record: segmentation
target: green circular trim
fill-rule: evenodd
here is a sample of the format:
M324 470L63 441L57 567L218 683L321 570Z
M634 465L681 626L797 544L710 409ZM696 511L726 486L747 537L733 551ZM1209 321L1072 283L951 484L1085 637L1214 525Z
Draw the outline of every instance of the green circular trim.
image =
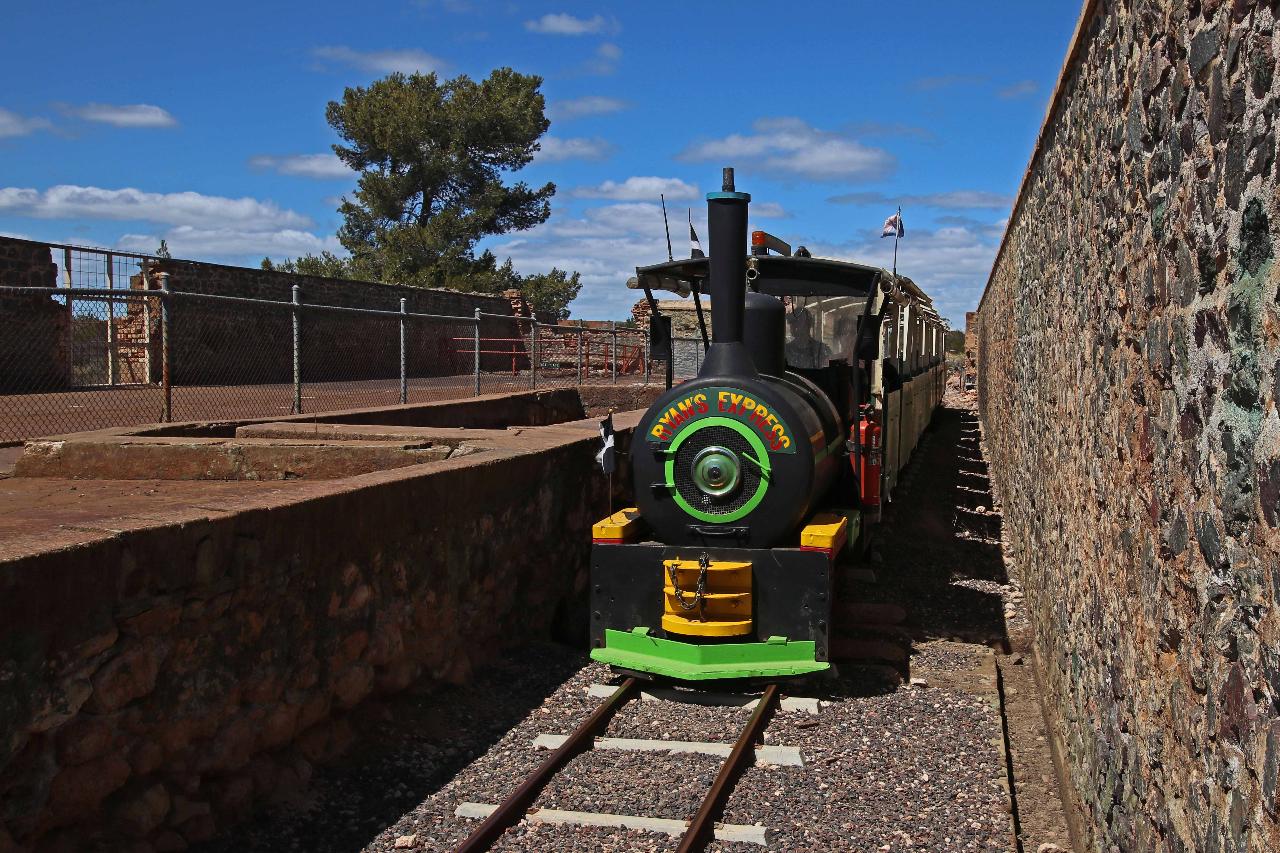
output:
M740 200L749 202L751 198L749 193L730 191L707 192L706 198L708 201L717 200Z
M686 513L699 520L714 523L727 523L743 518L756 508L762 500L768 487L768 468L761 472L760 481L755 493L743 506L729 514L716 515L703 512L691 506L683 497L675 486L674 466L676 452L684 441L699 430L713 426L725 426L743 436L758 454L761 462L768 460L768 452L762 441L745 424L729 418L714 416L694 421L675 435L670 445L665 466L665 477L674 500Z

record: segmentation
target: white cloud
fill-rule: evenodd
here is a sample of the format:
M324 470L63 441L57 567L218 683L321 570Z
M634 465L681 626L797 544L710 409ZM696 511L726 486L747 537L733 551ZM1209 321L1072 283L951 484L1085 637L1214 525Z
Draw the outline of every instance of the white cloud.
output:
M395 72L407 74L440 71L448 67L448 63L439 58L418 49L390 49L366 51L359 51L347 46L319 46L312 50L312 55L319 59L346 65L362 70L384 74Z
M541 149L535 158L538 162L558 162L568 160L601 160L609 156L614 150L613 144L599 137L594 138L578 137L564 138L547 136L540 140Z
M896 161L890 153L882 149L865 145L843 134L816 129L799 118L762 118L754 122L752 134L734 134L724 138L692 144L678 158L689 161L714 161L727 164L750 165L765 171L820 180L844 179L849 180L880 178L892 171Z
M334 153L318 153L281 156L261 155L250 158L249 163L253 168L273 170L282 174L322 179L339 178L350 178L354 173Z
M750 204L749 211L750 216L765 219L788 218L792 215L784 209L778 202L753 202Z
M52 125L47 119L36 117L25 117L0 107L0 138L24 136L39 130L49 129Z
M505 239L490 247L500 258L511 257L514 265L521 273L545 272L554 266L582 273L583 290L572 305L573 316L594 319L627 319L631 308L644 295L639 291L627 290L625 283L637 266L660 262L668 258L661 206L655 201L651 203L628 203L604 205L586 210L580 218L564 217L555 211L548 222L509 240ZM674 253L686 258L689 250L685 212L668 204ZM707 237L704 205L693 208L694 224L705 245Z
M1014 99L1032 95L1040 88L1035 80L1021 80L1001 89L998 94L1001 98L1008 99Z
M894 206L898 204L949 209L1010 209L1014 200L1012 196L982 190L957 190L937 193L893 196L878 192L861 192L847 193L831 197L827 201L840 204L882 206Z
M569 120L584 116L612 113L627 109L628 103L620 99L606 96L593 95L553 102L548 110L553 118L559 120Z
M617 33L621 28L613 18L607 19L598 14L590 18L578 18L568 13L548 13L537 19L526 21L525 28L530 32L549 35L576 36L604 33Z
M914 280L933 300L935 308L951 323L952 328L963 328L964 312L974 310L987 280L999 241L999 231L996 227L950 226L934 230L912 229L908 220L908 229L898 248L898 272ZM878 223L870 223L864 235L844 243L833 243L816 240L807 244L815 256L839 258L889 268L893 262L893 240L879 238Z
M308 227L311 223L307 217L290 210L281 208L272 202L245 197L237 199L205 195L196 192L152 193L133 188L108 189L59 184L42 192L33 188L0 187L0 213L42 219L96 219L155 222L161 224L202 228L222 228L233 227L248 230L261 230Z
M103 123L122 128L162 128L173 127L178 124L176 118L166 110L158 106L147 104L131 104L119 105L96 103L90 103L78 106L68 105L62 108L67 114L92 122Z
M271 256L277 258L294 257L326 251L341 253L342 247L335 236L320 236L299 229L253 230L230 228L200 228L189 226L179 226L159 235L141 234L124 234L117 243L118 249L147 253L153 252L163 238L176 258L206 258L210 257L237 258Z
M583 198L594 198L624 201L653 200L663 194L672 199L692 199L698 196L697 187L677 178L651 177L630 177L620 183L610 180L593 187L581 187L574 190L573 195Z
M623 54L622 50L618 45L607 42L598 46L593 57L586 62L585 67L586 73L601 75L609 75L614 73Z

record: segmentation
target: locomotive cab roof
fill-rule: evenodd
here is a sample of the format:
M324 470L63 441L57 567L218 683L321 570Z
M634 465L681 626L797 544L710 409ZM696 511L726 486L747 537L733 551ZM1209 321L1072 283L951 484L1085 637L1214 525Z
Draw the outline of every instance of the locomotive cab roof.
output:
M751 285L759 292L774 296L825 296L866 298L880 284L888 285L887 290L900 292L897 301L909 300L925 306L931 306L932 300L909 279L877 267L851 262L823 258L769 255L751 255L749 263L758 274ZM674 260L637 268L637 276L628 285L636 289L660 290L686 296L695 282L704 294L710 269L709 257Z

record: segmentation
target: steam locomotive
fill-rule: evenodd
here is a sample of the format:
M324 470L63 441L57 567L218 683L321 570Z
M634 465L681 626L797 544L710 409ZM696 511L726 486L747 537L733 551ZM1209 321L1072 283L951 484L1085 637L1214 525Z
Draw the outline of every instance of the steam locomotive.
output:
M644 413L633 435L630 453L636 504L594 524L590 585L592 657L625 672L689 682L801 676L829 669L834 573L865 541L944 389L943 323L926 295L908 279L878 268L810 256L761 231L747 245L749 195L735 189L732 169L725 169L722 191L707 194L710 255L638 268L634 286L643 289L653 310L651 329L656 351L670 341L669 318L661 316L654 290L692 294L702 317L701 295L709 289L712 331L697 378L672 386Z

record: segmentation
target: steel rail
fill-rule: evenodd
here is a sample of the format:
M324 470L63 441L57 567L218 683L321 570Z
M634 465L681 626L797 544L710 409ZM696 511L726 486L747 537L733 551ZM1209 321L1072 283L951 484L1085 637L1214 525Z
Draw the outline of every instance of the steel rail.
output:
M476 853L487 850L507 829L520 821L550 778L567 762L593 745L595 735L605 727L616 711L624 705L635 695L638 681L632 677L624 681L612 695L603 703L546 759L521 784L489 817L455 848L455 853Z
M738 776L754 752L754 747L777 703L778 689L777 684L770 684L766 689L746 726L736 741L732 750L719 772L701 806L683 837L678 848L678 853L691 853L702 850L713 837L715 820L720 814Z

